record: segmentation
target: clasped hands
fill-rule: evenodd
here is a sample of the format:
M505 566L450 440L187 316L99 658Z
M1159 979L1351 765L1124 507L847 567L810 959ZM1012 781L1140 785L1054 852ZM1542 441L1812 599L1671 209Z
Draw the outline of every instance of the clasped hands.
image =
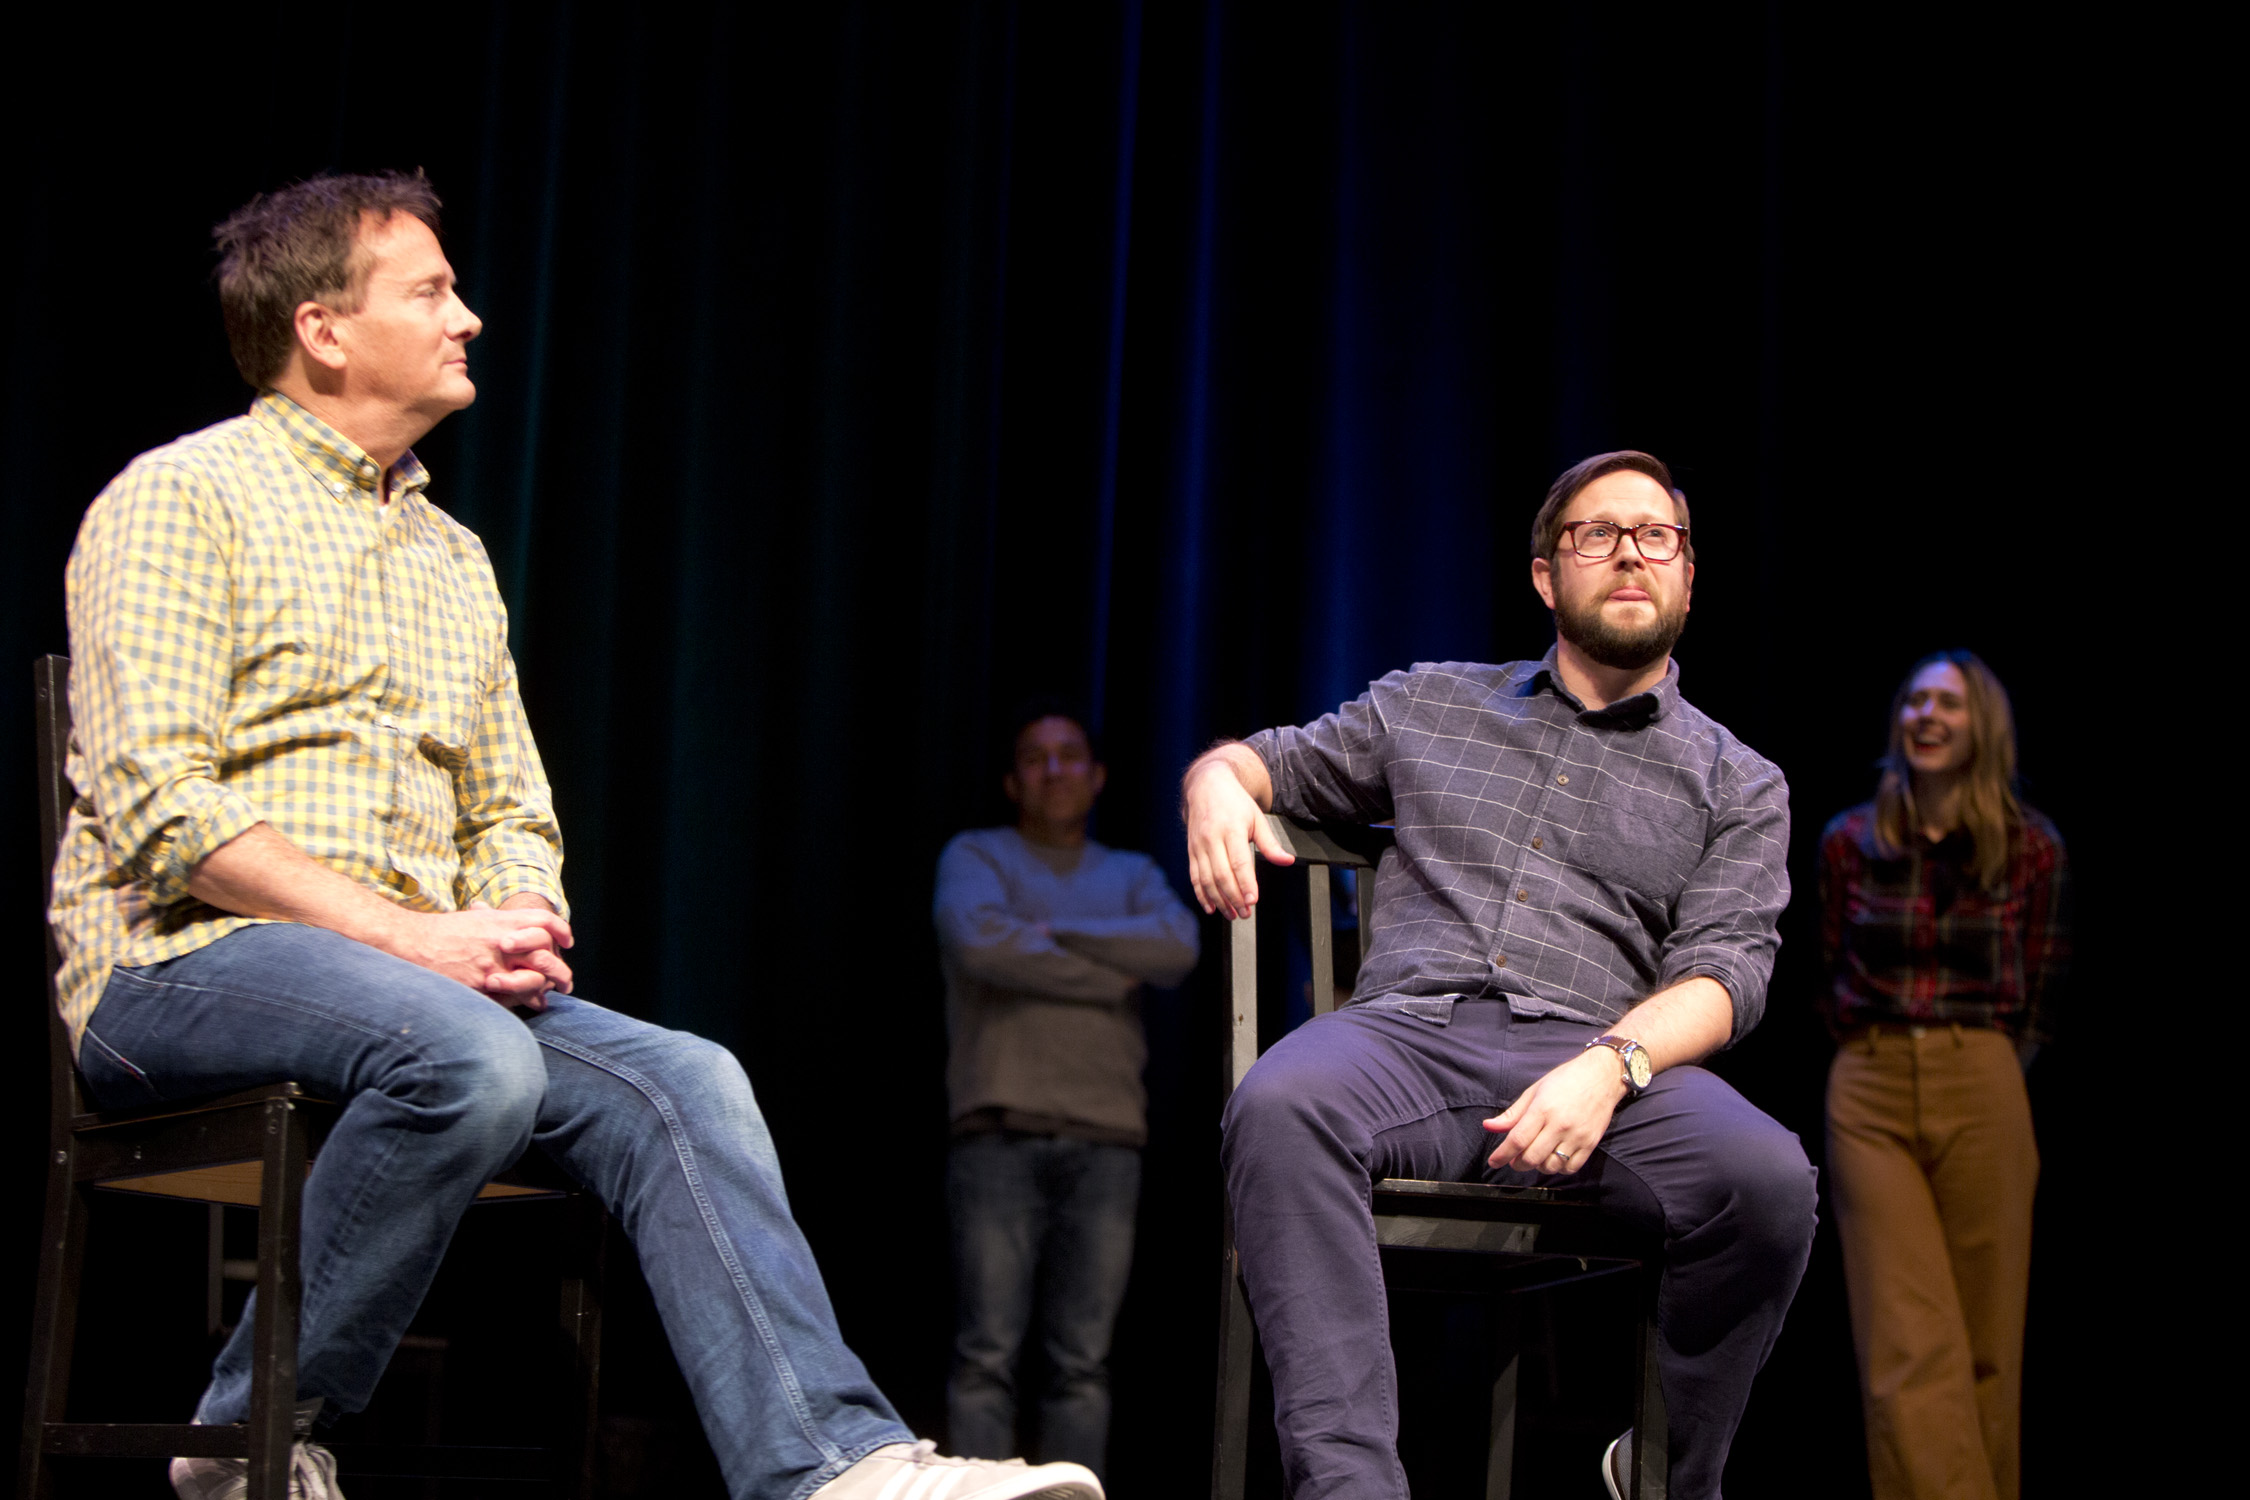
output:
M456 980L508 1007L543 1011L548 990L570 992L574 975L560 953L574 943L569 923L537 897L519 893L497 908L475 901L466 910L420 915L394 953Z

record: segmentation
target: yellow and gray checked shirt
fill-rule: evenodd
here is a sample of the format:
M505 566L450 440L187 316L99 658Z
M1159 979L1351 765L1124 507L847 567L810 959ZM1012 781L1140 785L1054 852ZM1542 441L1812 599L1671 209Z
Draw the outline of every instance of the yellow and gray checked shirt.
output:
M188 954L249 923L190 897L188 876L203 857L262 820L317 860L408 908L436 912L533 892L563 910L560 839L548 785L519 700L502 603L480 540L426 500L427 473L410 453L394 468L391 504L380 504L380 470L360 448L283 396L265 392L248 412L138 457L98 496L84 520L66 572L74 730L67 771L78 795L56 867L51 910L63 956L60 1002L75 1045L115 965L138 966Z

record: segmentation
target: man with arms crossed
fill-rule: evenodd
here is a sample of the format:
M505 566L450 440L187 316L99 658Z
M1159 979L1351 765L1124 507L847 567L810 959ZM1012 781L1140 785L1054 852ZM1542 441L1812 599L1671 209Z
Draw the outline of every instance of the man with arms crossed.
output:
M1104 1473L1111 1406L1107 1356L1131 1269L1146 1118L1142 986L1179 984L1198 961L1198 925L1151 858L1089 840L1087 826L1107 774L1081 721L1060 703L1036 700L1017 710L1004 790L1019 812L1015 826L968 830L949 842L939 860L934 908L947 985L949 1119L948 1204L954 1247L956 1334L948 1393L949 1443L961 1453L990 1456L1018 1451L1016 1371L1036 1304L1047 1371L1037 1400L1041 1451Z
M1183 779L1191 878L1204 908L1242 917L1258 899L1252 844L1283 864L1261 815L1397 825L1397 847L1379 873L1375 933L1352 1004L1300 1027L1259 1059L1229 1103L1222 1146L1243 1274L1273 1379L1277 1425L1293 1500L1402 1497L1394 1376L1370 1203L1375 1178L1577 1182L1608 1211L1662 1235L1666 1252L1658 1315L1674 1500L1717 1497L1730 1441L1805 1266L1814 1227L1814 1176L1796 1138L1695 1062L1746 1033L1760 1017L1786 894L1787 790L1779 771L1681 698L1669 652L1684 627L1694 570L1685 502L1656 458L1630 451L1588 458L1559 477L1533 523L1532 584L1555 615L1557 646L1540 662L1416 665L1315 722L1216 746ZM1604 1454L1603 1480L1621 1496L1633 1458L1629 1433Z
M250 412L137 458L94 502L68 565L76 803L56 872L52 912L65 957L60 992L87 1087L104 1107L130 1107L290 1078L346 1105L304 1189L299 1423L364 1406L425 1291L460 1216L483 1183L535 1143L601 1200L630 1234L731 1494L748 1500L1100 1496L1086 1470L950 1460L917 1443L840 1337L817 1267L789 1212L771 1142L740 1064L722 1047L603 1009L572 994L560 843L545 777L517 695L503 607L481 544L424 497L428 478L409 445L474 397L465 350L479 332L434 234L438 202L421 177L322 177L255 201L219 228L221 299L237 366L260 393ZM240 1422L249 1403L251 1318L246 1316L216 1364L196 1419ZM243 1460L180 1458L170 1477L187 1500L233 1500L246 1486ZM298 1500L339 1496L330 1455L302 1442L289 1492Z

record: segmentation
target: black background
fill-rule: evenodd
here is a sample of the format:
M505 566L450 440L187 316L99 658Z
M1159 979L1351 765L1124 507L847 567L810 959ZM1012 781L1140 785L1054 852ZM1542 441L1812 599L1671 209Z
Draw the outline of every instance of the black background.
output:
M2171 929L2145 861L2150 737L2171 657L2143 649L2166 597L2140 528L2195 468L2146 456L2187 442L2160 339L2196 296L2165 177L2180 146L2149 121L2176 38L2099 22L2031 28L1940 13L1435 5L547 7L177 9L130 27L57 15L14 37L5 275L0 662L65 648L60 570L83 505L131 455L243 407L210 292L207 227L255 192L324 168L426 167L446 202L448 249L487 328L473 358L481 400L421 444L439 501L485 536L511 605L525 688L567 831L583 992L734 1046L754 1079L848 1335L914 1424L938 1430L946 1338L941 993L927 915L931 861L952 830L999 818L991 720L1023 692L1053 688L1091 703L1114 774L1097 833L1180 866L1173 778L1209 738L1314 715L1408 660L1536 656L1551 634L1525 576L1527 520L1552 473L1584 453L1631 444L1666 456L1692 499L1700 567L1682 688L1790 775L1797 888L1764 1027L1716 1065L1818 1152L1826 1041L1816 1017L1811 849L1827 816L1869 793L1888 695L1911 660L1941 645L1979 650L2015 693L2028 797L2062 827L2080 880L2077 1006L2032 1080L2045 1160L2026 1390L2026 1490L2046 1494L2137 1450L2119 1413L2151 1392L2135 1331L2158 1317L2116 1285L2113 1241L2085 1230L2156 1130L2107 1108L2162 997L2146 955ZM1118 1495L1192 1494L1208 1461L1218 1024L1215 963L1151 1007L1153 1125L1139 1262L1115 1357ZM1826 1231L1729 1468L1731 1495L1863 1494L1858 1411L1833 1240ZM30 797L0 798L15 1080L0 1148L31 1204L43 1103ZM653 1330L617 1320L619 1492L700 1494L692 1420ZM196 1389L197 1330L127 1296L94 1366L178 1404ZM492 1306L546 1231L535 1208L489 1211L431 1312ZM119 1206L134 1247L197 1243L200 1216ZM29 788L27 692L0 716L0 786ZM470 1380L484 1411L534 1403L537 1375Z

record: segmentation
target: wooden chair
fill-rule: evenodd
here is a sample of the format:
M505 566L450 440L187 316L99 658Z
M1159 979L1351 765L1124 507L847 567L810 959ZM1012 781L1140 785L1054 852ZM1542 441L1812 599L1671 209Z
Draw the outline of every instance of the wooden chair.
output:
M20 1500L46 1500L56 1458L226 1456L250 1459L248 1500L285 1500L293 1435L299 1303L298 1264L302 1188L307 1170L340 1109L285 1081L218 1097L136 1111L99 1111L88 1108L53 988L60 955L49 930L47 1005L51 1094L49 1168L19 1470ZM214 1205L206 1288L214 1322L222 1272L216 1220L223 1204L259 1209L252 1398L245 1426L65 1421L89 1212L88 1194L95 1189L192 1199ZM347 1471L443 1479L555 1479L559 1492L589 1500L593 1493L606 1216L536 1152L480 1192L480 1200L575 1197L584 1232L565 1236L560 1321L576 1365L577 1403L563 1418L570 1451L479 1448L341 1450ZM67 658L49 655L34 663L44 893L74 796L63 771L70 735Z
M1383 1179L1373 1185L1375 1224L1391 1289L1474 1290L1493 1297L1496 1339L1484 1494L1490 1500L1512 1496L1519 1360L1516 1337L1520 1296L1592 1277L1610 1277L1637 1287L1644 1309L1634 1363L1636 1455L1628 1500L1663 1500L1669 1484L1665 1412L1655 1364L1654 1279L1658 1249L1563 1188L1499 1186L1476 1183ZM1382 827L1307 826L1269 815L1269 828L1306 869L1310 920L1312 1009L1317 1015L1335 1008L1331 868L1357 870L1359 944L1363 960L1373 935L1375 874L1394 837ZM1236 1250L1230 1207L1224 1212L1222 1293L1212 1500L1242 1500L1246 1479L1254 1334ZM1231 922L1227 966L1231 1011L1228 1089L1236 1088L1258 1055L1257 917ZM1470 1268L1465 1256L1484 1257L1487 1264Z

